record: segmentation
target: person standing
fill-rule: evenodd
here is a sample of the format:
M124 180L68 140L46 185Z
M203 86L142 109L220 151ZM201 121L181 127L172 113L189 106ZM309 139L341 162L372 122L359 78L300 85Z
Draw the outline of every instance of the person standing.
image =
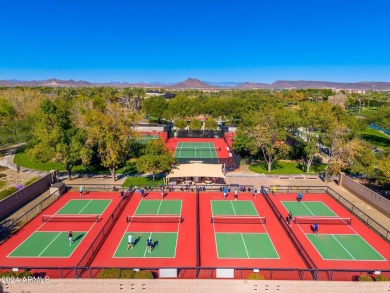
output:
M223 197L225 201L226 199L228 194L228 190L227 186L224 186L223 189Z
M234 200L236 201L238 197L238 192L236 188L234 191Z
M257 198L257 190L255 187L253 190L253 194L255 199Z
M287 217L286 218L287 224L291 226L292 217L293 217L291 212L289 212Z
M152 247L153 245L151 236L147 239L146 243L147 249L150 254L152 251Z
M160 189L161 195L161 199L165 198L164 197L165 189L164 191L164 186L161 186Z
M74 242L73 237L73 232L70 230L69 229L68 235L69 245L70 245Z
M141 188L140 191L142 199L145 197L145 189L143 188Z
M84 192L83 186L80 186L79 190L80 192L80 197L84 196L83 195L83 190Z
M301 202L303 198L303 194L301 193L299 193L297 197L297 201L300 202Z
M276 195L277 187L275 185L272 187L272 191L273 195Z
M128 238L128 243L127 250L132 249L133 249L134 246L133 241L133 237L131 233L129 233Z
M318 223L314 223L313 230L313 232L316 236L318 233L318 228L319 230Z

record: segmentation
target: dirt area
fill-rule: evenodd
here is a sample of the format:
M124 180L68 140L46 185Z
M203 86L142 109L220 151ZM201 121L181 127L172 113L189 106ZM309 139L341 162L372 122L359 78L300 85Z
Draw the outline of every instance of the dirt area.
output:
M5 167L0 166L0 180L1 182L5 182L5 186L0 185L1 186L0 190L13 186L15 187L16 185L23 184L28 180L33 177L37 177L38 176L33 174L27 173L22 173L24 172L17 173L15 170L9 169Z

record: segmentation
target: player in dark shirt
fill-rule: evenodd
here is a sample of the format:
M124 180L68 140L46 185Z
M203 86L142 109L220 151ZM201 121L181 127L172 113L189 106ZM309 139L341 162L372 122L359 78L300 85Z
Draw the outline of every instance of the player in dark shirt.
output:
M153 244L152 239L153 238L149 237L146 242L147 249L150 254L152 251Z

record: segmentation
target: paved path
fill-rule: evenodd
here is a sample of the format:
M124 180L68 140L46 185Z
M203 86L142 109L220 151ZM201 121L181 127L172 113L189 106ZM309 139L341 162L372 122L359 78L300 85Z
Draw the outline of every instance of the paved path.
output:
M3 166L8 168L12 170L17 170L17 165L13 163L15 155L15 154L18 148L25 144L20 144L12 147L7 150L4 155L5 156L0 159L0 166ZM24 167L20 167L20 172L33 174L40 175L44 175L48 174L48 172L25 168Z

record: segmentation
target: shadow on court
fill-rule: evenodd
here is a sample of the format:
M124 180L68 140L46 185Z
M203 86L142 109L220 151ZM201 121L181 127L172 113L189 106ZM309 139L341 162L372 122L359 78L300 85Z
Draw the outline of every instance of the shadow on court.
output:
M139 235L135 240L133 244L135 246L136 246L138 242L139 242L141 237Z
M75 242L81 239L84 235L84 233L79 235L75 238L74 237L74 242Z

